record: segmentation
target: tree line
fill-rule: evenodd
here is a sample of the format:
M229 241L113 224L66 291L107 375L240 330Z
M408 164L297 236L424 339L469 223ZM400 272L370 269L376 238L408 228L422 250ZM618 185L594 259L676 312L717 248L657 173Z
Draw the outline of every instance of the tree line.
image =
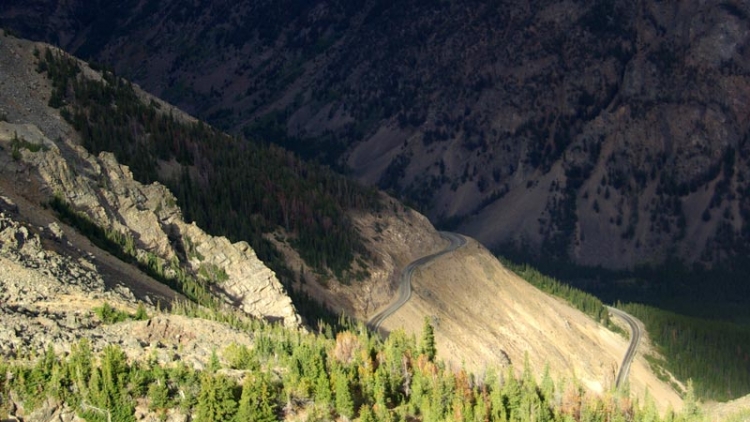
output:
M66 354L56 354L51 346L37 355L21 353L13 359L0 358L0 396L7 397L12 391L26 412L39 407L47 397L69 405L88 421L134 421L135 406L141 402L163 418L169 409L177 409L197 421L280 421L291 415L305 414L309 420L418 421L695 421L704 420L689 391L684 412L678 413L668 410L662 417L648 394L642 401L632 399L627 390L588 393L575 379L553 380L548 369L537 371L526 360L522 368L489 369L481 376L445 364L434 357L435 346L428 321L419 340L401 331L393 332L385 341L358 325L333 335L322 332L305 333L239 316L217 316L216 311L205 311L214 313L212 319L230 321L252 338L252 346L233 343L215 350L202 369L193 368L178 358L169 363L158 362L155 355L128 358L118 345L108 345L96 353L87 339L83 339ZM2 401L0 411L8 414L8 402ZM543 372L538 380L534 372Z
M629 303L618 307L638 318L643 322L651 338L664 358L659 363L681 380L692 378L697 396L707 399L724 401L750 394L750 330L739 325L722 321L708 320L680 315L645 305Z
M564 283L544 274L538 270L526 264L518 264L500 256L497 257L505 267L509 269L528 282L544 292L563 299L573 306L607 327L614 328L615 326L610 320L608 311L602 301L595 296Z
M46 72L53 84L50 105L59 108L62 116L79 132L84 147L95 155L104 150L113 152L120 163L128 165L138 181L145 183L160 181L173 191L188 221L192 220L212 234L225 236L233 241L247 240L261 258L282 276L289 273L280 255L263 236L282 227L290 236L290 242L307 264L316 269L332 271L339 279L348 280L352 262L357 255L369 256L364 241L352 225L346 211L353 209L379 210L381 206L377 192L348 180L325 167L305 162L290 152L264 143L230 137L200 122L187 123L162 110L156 102L145 104L129 83L105 70L100 81L82 77L78 64L71 58L46 50L39 58L38 70Z

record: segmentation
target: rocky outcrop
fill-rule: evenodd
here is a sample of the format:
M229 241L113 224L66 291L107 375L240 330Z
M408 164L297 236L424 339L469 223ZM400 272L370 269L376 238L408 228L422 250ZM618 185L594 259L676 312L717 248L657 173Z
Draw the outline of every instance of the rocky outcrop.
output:
M0 98L23 99L22 103L5 101L0 108L0 147L0 166L5 178L12 180L13 189L23 195L37 195L31 200L43 203L56 196L102 228L132 240L132 248L140 261L155 260L168 272L175 266L196 276L210 279L213 292L252 316L282 322L288 326L297 326L302 322L289 297L273 272L260 261L246 242L231 243L226 238L211 236L193 224L185 222L174 197L166 187L157 183L146 185L136 182L128 168L119 164L111 153L94 156L75 143L76 132L61 118L56 110L47 107L49 84L42 75L34 72L33 43L10 38L0 41L0 56L14 59L0 61ZM85 75L92 72L87 66L83 66Z
M42 351L50 344L65 351L80 338L86 335L96 325L90 308L105 301L133 307L136 299L126 286L106 290L103 279L90 259L86 256L74 257L60 254L44 246L44 242L58 242L63 241L57 234L58 227L37 228L20 223L13 218L6 201L0 200L4 211L0 213L0 300L0 355L9 356L21 351L33 350Z
M246 242L231 243L226 238L211 236L194 224L186 224L176 203L176 199L166 187L158 183L143 185L135 181L129 168L118 164L112 153L102 153L96 158L77 145L65 145L71 157L79 157L77 161L65 158L54 150L35 154L29 154L29 158L51 194L60 196L76 210L84 213L100 226L133 237L139 255L154 255L166 263L176 260L188 266L194 274L199 274L204 267L227 274L219 280L213 280L213 291L250 315L271 320L281 320L288 326L299 326L300 319L291 301L273 272L260 261Z
M57 353L70 352L70 346L87 337L94 351L102 350L107 344L119 344L129 356L140 359L152 353L162 362L181 360L199 369L206 363L216 345L234 342L250 345L248 336L218 323L202 320L198 323L188 317L160 314L151 303L144 304L148 314L156 314L146 321L128 321L111 325L104 324L92 310L107 303L119 310L132 313L140 302L125 284L108 288L99 270L91 257L81 253L76 256L58 253L55 249L61 244L69 242L55 222L45 227L36 227L18 221L12 201L0 195L0 305L0 356L14 356L32 351L39 354L51 344ZM179 345L180 353L175 353Z
M69 242L56 222L40 227L18 221L18 209L10 199L0 196L0 360L8 362L21 362L41 355L49 346L59 355L70 353L73 347L85 339L94 352L99 353L107 346L116 345L132 360L154 359L163 365L186 364L195 369L204 369L217 348L234 343L249 346L253 345L250 335L209 320L160 313L152 306L145 304L150 319L141 321L130 320L114 324L104 323L94 310L106 304L132 315L138 303L131 290L123 285L108 289L99 270L90 257L82 254L59 253L55 250ZM10 418L1 420L42 421L83 421L77 414L77 403L61 403L49 397L31 410L14 393L0 397L0 402ZM136 417L140 420L155 421L162 419L141 402L136 408ZM166 414L170 421L185 421L187 417L176 408Z

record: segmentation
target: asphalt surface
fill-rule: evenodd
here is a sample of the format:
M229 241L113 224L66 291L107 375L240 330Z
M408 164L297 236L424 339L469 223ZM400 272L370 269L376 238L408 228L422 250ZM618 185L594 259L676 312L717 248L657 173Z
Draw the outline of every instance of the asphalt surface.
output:
M446 248L439 252L422 257L408 264L401 272L399 287L396 299L385 308L374 315L367 321L367 325L373 330L378 330L383 321L394 313L410 299L412 292L411 279L416 269L427 264L443 255L454 251L466 245L467 241L465 237L457 233L445 232L440 232L441 237L451 242Z
M619 387L626 381L629 374L631 364L636 354L637 348L640 342L642 336L642 332L636 319L632 316L622 311L612 307L607 307L610 312L615 316L625 321L630 326L631 334L630 343L623 360L616 378L616 387Z

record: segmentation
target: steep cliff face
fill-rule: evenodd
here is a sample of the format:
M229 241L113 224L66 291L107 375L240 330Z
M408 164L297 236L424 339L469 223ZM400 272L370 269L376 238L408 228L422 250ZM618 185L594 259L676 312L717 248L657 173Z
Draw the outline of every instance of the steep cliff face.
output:
M96 15L75 2L53 5L48 2L9 1L0 22L27 34L53 40L71 51L109 63L151 91L228 129L282 143L298 151L349 168L359 179L395 191L419 203L433 221L444 221L490 245L509 244L585 264L619 268L664 260L669 255L710 264L740 254L747 249L747 169L750 91L750 8L742 1L627 2L618 0L574 1L487 2L475 0L394 3L386 0L287 2L203 2L186 8L182 3L161 2L158 9L139 1L104 6Z
M185 222L173 196L167 188L157 183L144 185L134 180L129 169L117 163L112 153L104 153L94 156L75 143L76 132L62 120L57 111L46 106L50 93L49 82L34 70L33 43L5 37L0 44L2 50L0 98L11 99L2 103L3 120L0 124L1 163L3 178L15 194L32 202L45 204L54 196L105 230L130 240L131 254L142 262L151 262L169 276L169 272L186 271L209 285L215 294L254 317L282 321L286 326L297 327L301 321L289 297L273 272L259 260L252 249L244 242L231 243L226 238L210 236L194 224Z

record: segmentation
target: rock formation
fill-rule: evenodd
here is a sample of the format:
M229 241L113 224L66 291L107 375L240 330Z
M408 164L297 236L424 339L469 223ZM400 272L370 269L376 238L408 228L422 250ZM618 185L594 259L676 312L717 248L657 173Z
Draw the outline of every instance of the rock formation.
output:
M3 78L0 84L0 97L24 99L23 104L12 102L3 104L4 121L0 121L0 144L3 148L0 164L6 177L14 181L14 190L45 204L55 195L103 229L132 239L135 252L139 260L150 257L158 260L165 267L174 262L196 275L207 269L212 273L222 274L221 280L212 280L212 291L254 317L281 321L288 326L298 326L301 321L290 299L273 272L263 264L245 242L231 243L226 238L210 236L198 227L183 220L175 198L164 186L157 183L144 185L134 180L128 168L118 164L113 155L106 152L94 157L74 142L76 134L59 116L56 110L47 107L48 85L43 76L30 71L33 67L32 44L21 40L8 43L4 41L0 46L3 57L15 57L15 60L0 60Z

